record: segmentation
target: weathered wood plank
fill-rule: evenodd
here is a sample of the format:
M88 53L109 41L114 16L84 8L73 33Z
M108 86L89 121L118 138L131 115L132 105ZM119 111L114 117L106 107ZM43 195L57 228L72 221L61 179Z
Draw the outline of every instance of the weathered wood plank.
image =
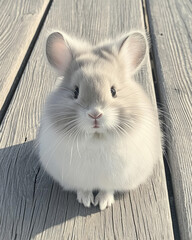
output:
M96 208L85 208L77 203L75 194L64 191L46 175L39 166L38 157L34 152L33 141L36 135L37 128L40 118L40 111L45 98L54 85L55 77L43 55L45 34L48 29L57 28L77 36L83 36L91 41L96 42L106 37L116 36L120 32L128 31L133 28L144 29L141 0L132 1L122 0L115 1L89 0L72 1L68 0L55 0L51 8L41 33L7 113L1 126L0 137L1 141L0 160L1 181L0 188L0 216L2 216L1 225L0 239L15 239L24 240L33 238L48 240L75 239L79 240L98 239L106 240L121 239L142 239L173 239L172 227L163 165L161 161L154 171L154 175L142 186L136 190L121 196L117 195L117 199L113 207L101 212ZM155 104L155 98L149 61L137 77L137 80L141 82Z
M0 0L0 7L1 11L0 16L0 74L0 111L15 78L30 44L44 13L47 6L50 0L29 1L19 0L14 1L8 0Z
M186 240L192 239L192 53L192 5L191 1L173 0L151 1L147 0L147 8L149 16L152 43L154 52L154 56L161 100L166 111L170 117L170 122L166 117L165 119L167 126L167 138L169 142L168 153L169 164L171 168L171 172L179 224L181 237Z

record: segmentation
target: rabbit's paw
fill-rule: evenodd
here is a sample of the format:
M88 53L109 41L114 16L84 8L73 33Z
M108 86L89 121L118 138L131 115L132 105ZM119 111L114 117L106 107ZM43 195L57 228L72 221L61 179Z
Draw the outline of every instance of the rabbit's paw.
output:
M81 203L86 207L90 207L92 202L93 205L94 203L94 197L92 192L90 191L77 191L77 199L79 203Z
M99 204L99 206L100 210L104 210L106 208L111 206L114 202L114 194L113 192L101 191L100 191L95 198L94 206L95 204L95 206Z

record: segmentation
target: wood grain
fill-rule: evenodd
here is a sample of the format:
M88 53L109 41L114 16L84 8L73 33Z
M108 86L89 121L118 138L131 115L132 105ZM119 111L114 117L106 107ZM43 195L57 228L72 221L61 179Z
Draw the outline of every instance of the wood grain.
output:
M0 3L0 60L0 111L6 98L17 74L34 35L41 20L47 6L50 0L29 1L21 0L10 1L12 0L1 0Z
M158 80L158 84L161 100L166 111L170 119L164 118L167 125L167 137L169 144L167 151L168 151L168 157L171 170L174 192L181 236L183 240L188 240L192 239L192 23L192 5L191 1L185 0L173 0L151 1L147 0L147 4L151 34L152 43L154 51L154 58Z
M38 162L38 157L35 152L34 142L40 117L41 109L46 97L53 87L56 78L50 67L43 56L45 37L47 30L54 29L59 29L80 37L84 37L94 43L104 38L116 36L121 32L128 31L133 28L144 29L142 6L140 0L131 1L123 0L114 1L90 0L71 1L67 0L54 0L41 33L7 113L1 126L0 133L1 144L0 157L0 181L0 216L2 216L1 225L0 239L17 239L22 240L33 239L54 240L68 239L85 240L94 239L109 240L160 239L173 240L173 234L162 157L160 163L156 167L153 175L146 183L136 190L123 195L117 194L114 206L104 211L99 211L97 207L85 208L76 201L76 194L65 192L44 173ZM144 87L155 104L155 97L149 60L146 65L136 78Z

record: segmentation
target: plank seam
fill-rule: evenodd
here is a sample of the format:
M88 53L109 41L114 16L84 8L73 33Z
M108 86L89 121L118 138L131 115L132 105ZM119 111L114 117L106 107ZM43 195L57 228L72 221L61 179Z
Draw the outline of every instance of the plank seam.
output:
M29 59L33 50L40 33L42 28L44 24L49 11L53 2L53 0L50 0L40 21L36 31L32 39L28 49L20 66L15 78L7 96L0 111L0 124L1 124L8 109L12 99L16 91L18 85L25 69Z
M173 187L170 169L168 164L168 160L166 159L168 155L168 145L167 140L165 137L163 159L166 179L167 191L168 191L169 205L171 214L173 230L175 240L177 240L181 239L180 236L178 220L176 209L175 201L174 198ZM163 102L160 95L160 89L158 83L159 81L157 73L157 67L156 60L152 43L151 41L150 50L150 61L153 79L153 84L155 92L156 100L158 109L162 109L164 113L165 110L163 106ZM149 36L151 36L151 28L149 20L149 9L147 6L147 2L146 0L142 0L144 22L146 30ZM163 135L165 134L166 137L166 128L165 130L166 123L165 118L161 113L160 118L161 123L162 121L162 127Z
M136 238L137 240L138 238L137 227L136 226L134 213L133 208L131 197L130 192L129 193L128 192L129 196L131 211L133 220L134 227Z

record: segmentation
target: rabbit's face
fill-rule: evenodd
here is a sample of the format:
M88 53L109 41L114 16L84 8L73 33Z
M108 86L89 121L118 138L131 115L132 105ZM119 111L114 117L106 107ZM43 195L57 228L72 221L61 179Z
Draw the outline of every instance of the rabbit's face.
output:
M132 83L132 76L145 57L146 49L146 39L141 33L135 33L129 37L125 37L118 42L113 44L112 43L87 49L80 53L72 47L69 48L62 36L58 33L54 33L54 36L48 38L47 51L48 60L59 70L64 71L64 79L57 91L53 92L48 102L49 108L47 108L52 123L56 126L57 130L66 134L74 136L99 133L114 135L124 134L133 128L133 124L141 115L138 106L139 92L136 85Z

